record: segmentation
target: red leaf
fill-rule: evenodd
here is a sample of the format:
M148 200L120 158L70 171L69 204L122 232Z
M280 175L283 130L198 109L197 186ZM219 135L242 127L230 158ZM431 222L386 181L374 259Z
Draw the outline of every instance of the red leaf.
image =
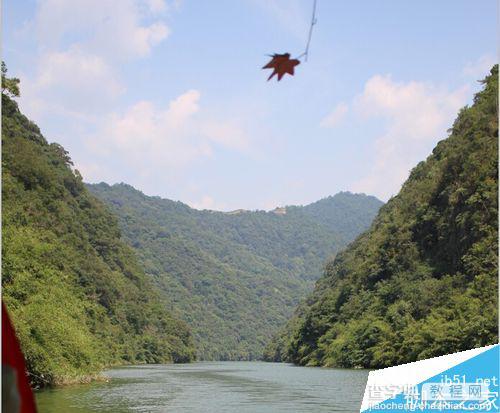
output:
M273 69L273 71L268 78L269 81L274 75L278 75L278 80L279 82L286 73L294 76L294 68L301 62L297 59L290 59L290 53L286 53L284 54L276 54L272 55L272 59L261 69Z

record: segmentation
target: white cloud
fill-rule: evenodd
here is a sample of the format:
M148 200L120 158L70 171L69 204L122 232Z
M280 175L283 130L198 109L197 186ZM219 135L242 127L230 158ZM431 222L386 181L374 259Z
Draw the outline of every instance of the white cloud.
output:
M196 90L190 90L185 93L181 95L171 102L168 109L167 113L167 117L172 127L179 127L184 123L194 114L199 111L199 106L200 92Z
M196 90L189 90L172 101L164 108L158 107L148 101L138 102L122 113L114 113L107 116L96 134L88 139L87 144L88 148L95 156L108 157L112 155L125 163L125 167L143 171L145 176L157 174L160 170L164 173L183 167L196 160L212 157L216 146L238 151L246 151L249 147L248 140L238 124L230 120L217 121L212 118L208 121L199 106L200 92Z
M362 94L353 101L353 108L362 118L375 117L385 121L385 132L376 139L373 154L375 160L373 166L368 175L354 184L353 190L373 194L383 199L387 199L392 195L396 194L412 168L429 154L434 145L441 139L446 137L446 130L450 127L459 108L465 104L468 88L464 87L453 91L447 91L426 83L413 81L405 83L393 81L391 77L377 75L368 80Z
M348 111L348 106L345 102L341 102L321 121L320 125L321 127L330 128L334 127L340 123L344 118Z
M157 165L161 162L167 165L182 165L191 160L212 153L206 143L193 137L193 125L191 121L199 109L198 102L200 95L198 91L191 90L176 98L164 109L155 107L151 102L142 101L135 104L122 114L112 114L107 117L102 128L98 132L91 142L94 148L101 150L106 150L110 153L119 153L130 161L145 163L145 165Z
M170 30L163 20L149 21L153 17L165 11L166 5L165 1L139 0L40 0L35 20L39 43L46 49L51 50L65 48L76 44L82 49L89 53L93 53L108 58L130 58L147 56L153 47L166 38ZM67 44L66 37L76 38L73 44ZM144 9L149 10L149 15L145 14Z
M118 99L126 90L119 68L126 60L142 58L148 56L153 48L167 38L170 30L164 20L170 4L163 0L39 0L33 23L28 26L34 28L38 45L38 54L33 73L22 76L23 91L20 103L25 111L31 116L39 119L46 114L60 116L66 120L83 121L97 123L117 105Z
M492 66L497 63L497 59L492 56L488 54L482 56L477 60L472 62L472 61L467 64L463 70L463 75L467 77L473 78L476 80L480 80L484 78L489 72Z
M76 47L64 52L49 52L42 55L39 60L38 72L33 79L23 79L23 93L21 99L21 104L31 116L37 117L40 111L48 112L55 111L59 113L76 117L82 117L102 111L115 101L125 90L114 71L105 60L95 55L86 53Z

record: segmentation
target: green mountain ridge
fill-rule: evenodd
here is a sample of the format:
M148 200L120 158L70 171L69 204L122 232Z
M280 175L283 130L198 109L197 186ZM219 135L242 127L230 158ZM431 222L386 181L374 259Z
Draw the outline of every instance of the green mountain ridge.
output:
M469 349L498 342L498 73L497 64L483 83L485 88L475 96L473 105L460 111L448 138L439 142L429 157L415 167L399 193L382 207L370 229L328 263L324 274L307 300L299 307L287 326L265 350L266 360L287 361L302 365L348 367L380 368Z
M102 368L113 364L134 363L185 362L195 359L191 334L185 323L174 318L139 265L132 249L122 242L116 219L105 205L93 196L86 188L78 171L74 170L67 152L59 144L47 142L36 125L25 117L19 110L16 102L2 92L2 298L10 314L23 350L32 385L39 386L85 381L96 374Z
M118 216L125 239L135 249L146 272L166 294L178 316L183 318L191 327L197 343L199 358L207 360L247 360L260 359L265 345L292 314L293 309L312 288L315 281L321 274L324 261L327 257L336 253L369 226L382 202L371 196L341 193L306 206L287 206L284 213L239 210L230 212L200 211L178 202L145 195L126 184L109 185L102 183L87 186L93 193L109 205Z

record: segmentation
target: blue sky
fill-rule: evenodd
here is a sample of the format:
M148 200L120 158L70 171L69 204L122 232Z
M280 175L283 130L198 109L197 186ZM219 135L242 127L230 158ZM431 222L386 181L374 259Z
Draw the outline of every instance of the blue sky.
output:
M201 209L271 209L279 205L306 204L342 190L372 194L384 200L397 192L413 166L426 157L438 141L445 138L458 109L469 102L479 87L477 80L484 77L496 58L496 4L495 0L379 1L318 0L317 19L308 60L297 67L295 77L285 77L280 83L266 81L268 73L260 69L267 61L267 54L289 52L295 57L304 51L313 0L56 0L22 1L6 0L3 5L4 32L3 53L11 75L21 77L21 109L40 126L47 139L64 145L87 182L126 182L148 194L179 200Z

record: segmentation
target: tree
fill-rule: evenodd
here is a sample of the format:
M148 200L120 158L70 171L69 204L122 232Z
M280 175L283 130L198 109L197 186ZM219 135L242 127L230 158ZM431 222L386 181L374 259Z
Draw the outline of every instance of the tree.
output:
M7 78L7 67L4 61L2 61L1 66L1 74L2 92L12 97L20 97L20 91L19 86L20 80L17 78Z

